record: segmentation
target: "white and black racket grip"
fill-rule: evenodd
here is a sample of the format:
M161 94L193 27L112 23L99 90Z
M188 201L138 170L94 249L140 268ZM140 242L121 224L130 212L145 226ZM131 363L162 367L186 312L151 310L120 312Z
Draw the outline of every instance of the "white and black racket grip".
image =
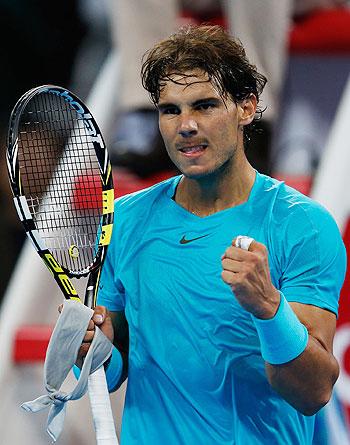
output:
M97 445L117 445L119 444L115 429L114 420L110 400L106 379L105 371L103 366L102 366L89 376L88 385L90 401L91 406L96 437L96 441Z

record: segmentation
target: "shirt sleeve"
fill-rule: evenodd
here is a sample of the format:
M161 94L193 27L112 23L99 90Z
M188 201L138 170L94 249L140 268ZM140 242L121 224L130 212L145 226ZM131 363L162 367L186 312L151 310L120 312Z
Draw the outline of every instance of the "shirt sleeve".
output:
M285 226L285 230L281 230L280 249L281 268L280 289L289 301L297 302L314 305L338 314L338 303L340 291L345 277L346 267L346 251L338 228L333 218L324 208L314 202L307 205L301 205L291 209L291 216Z

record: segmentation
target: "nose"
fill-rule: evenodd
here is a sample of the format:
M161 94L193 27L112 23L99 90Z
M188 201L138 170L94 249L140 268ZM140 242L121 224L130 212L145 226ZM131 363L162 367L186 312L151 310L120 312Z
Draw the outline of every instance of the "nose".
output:
M198 125L196 121L192 116L183 114L181 117L182 118L180 123L179 130L179 134L183 137L189 137L194 135L197 134L198 130Z

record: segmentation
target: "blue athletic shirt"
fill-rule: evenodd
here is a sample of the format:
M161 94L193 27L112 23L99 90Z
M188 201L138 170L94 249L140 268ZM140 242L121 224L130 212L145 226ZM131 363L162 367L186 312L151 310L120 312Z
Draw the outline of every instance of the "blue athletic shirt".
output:
M101 280L98 302L113 311L125 310L130 333L129 371L121 439L122 445L241 445L270 444L297 445L311 444L314 430L314 416L306 417L293 408L272 389L267 380L257 334L250 314L239 305L229 286L221 280L221 255L237 235L247 235L267 246L273 285L284 293L286 300L319 306L337 314L339 293L345 274L345 249L336 223L323 207L281 182L258 173L247 202L203 218L192 214L177 204L173 199L180 175L147 189L118 199L115 205L115 225Z

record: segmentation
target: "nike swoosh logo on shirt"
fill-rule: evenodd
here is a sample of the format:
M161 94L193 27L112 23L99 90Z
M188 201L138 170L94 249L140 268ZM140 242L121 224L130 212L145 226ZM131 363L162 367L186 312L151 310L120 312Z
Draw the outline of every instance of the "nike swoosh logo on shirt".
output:
M181 237L180 244L187 244L196 240L209 236L209 234L205 234L207 235L203 235L195 238L190 239L186 239L186 238L185 234L182 238Z

